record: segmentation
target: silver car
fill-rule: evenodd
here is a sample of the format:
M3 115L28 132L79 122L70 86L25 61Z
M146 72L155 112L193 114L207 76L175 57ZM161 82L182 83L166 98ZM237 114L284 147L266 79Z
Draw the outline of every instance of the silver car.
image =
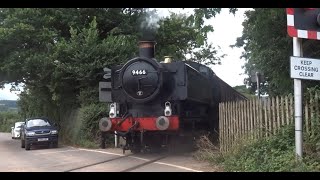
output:
M24 125L24 122L16 122L13 128L12 126L11 129L12 139L16 139L20 138L20 130L22 125Z

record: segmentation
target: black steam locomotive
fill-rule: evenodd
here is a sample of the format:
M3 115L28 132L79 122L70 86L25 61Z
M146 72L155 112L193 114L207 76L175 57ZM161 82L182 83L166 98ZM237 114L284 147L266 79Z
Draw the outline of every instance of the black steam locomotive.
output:
M164 62L159 63L154 57L155 47L155 42L151 41L139 41L139 57L129 60L125 65L113 67L109 70L105 70L104 82L100 82L100 100L104 102L111 102L110 106L109 117L100 119L99 126L101 131L115 133L127 140L123 150L129 149L133 152L139 152L146 148L158 148L171 142L177 137L182 136L187 137L192 141L195 132L202 130L211 132L216 138L219 131L218 104L223 101L234 100L242 100L246 98L217 77L210 68L199 63L183 61L171 62L171 58L167 57Z

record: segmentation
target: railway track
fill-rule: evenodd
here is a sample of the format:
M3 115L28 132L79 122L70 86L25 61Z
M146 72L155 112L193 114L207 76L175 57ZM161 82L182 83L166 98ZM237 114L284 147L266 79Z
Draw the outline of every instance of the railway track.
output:
M153 160L148 161L144 163L134 166L130 168L128 168L124 170L120 171L123 172L130 172L131 171L147 165L153 163L162 159L166 158L168 156L164 156L157 158Z
M110 162L122 159L129 158L137 159L142 160L147 162L144 162L137 165L133 165L132 167L124 169L119 172L129 172L131 171L147 165L158 161L165 158L169 156L170 155L164 155L157 158L151 160L134 156L137 154L128 154L130 155L125 155L102 161L85 165L70 169L63 171L64 172L72 172L74 171L83 169L88 168L93 166Z
M110 159L94 163L78 167L74 168L73 168L62 172L71 172L77 170L82 169L93 166L105 163L116 160L125 158L131 156L133 156L133 154L129 154L131 155L126 155Z

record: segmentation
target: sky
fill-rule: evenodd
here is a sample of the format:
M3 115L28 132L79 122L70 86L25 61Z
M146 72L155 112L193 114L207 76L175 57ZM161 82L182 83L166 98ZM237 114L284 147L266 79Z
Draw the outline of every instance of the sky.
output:
M221 65L214 65L210 66L217 76L227 83L231 86L244 85L244 80L247 76L244 74L244 70L242 67L246 61L243 59L239 59L243 51L243 48L231 48L230 45L234 45L236 41L237 37L241 37L243 28L242 23L244 20L244 12L249 9L239 9L235 15L229 13L228 9L223 9L221 13L215 18L206 22L211 24L214 28L214 32L208 35L208 41L211 42L215 45L221 47L222 53L227 55L221 59Z
M243 28L242 23L245 19L244 12L251 9L245 8L239 8L235 15L229 13L229 8L222 8L222 11L215 17L205 21L205 25L212 25L215 31L208 34L208 42L213 44L215 47L220 46L220 50L219 55L226 54L225 58L221 58L221 65L208 65L215 73L219 77L228 84L233 87L239 85L244 85L244 80L247 76L242 68L245 62L244 59L239 59L243 51L243 48L232 48L229 46L235 44L237 37L241 37ZM160 15L165 16L169 14L169 11L176 12L185 12L183 13L193 12L192 8L187 8L183 10L180 10L172 8L167 9L161 8L163 9L157 9Z
M243 28L242 23L244 20L244 13L247 9L239 8L235 15L229 13L228 8L223 8L220 14L216 15L216 17L210 19L205 22L206 24L210 24L214 27L214 32L208 34L208 42L212 43L215 46L220 46L220 50L219 54L226 54L225 58L221 58L221 65L211 65L209 66L216 74L220 78L231 86L244 85L244 78L247 77L244 73L244 69L241 68L244 64L244 60L239 58L243 52L243 48L232 48L229 46L235 44L236 38L241 36ZM0 100L18 100L17 92L13 93L10 92L10 85L5 85L4 89L0 90ZM157 9L160 16L165 16L169 14L169 11L178 11L175 9L170 8L168 9L163 8L161 9ZM186 9L182 12L190 12L191 9Z

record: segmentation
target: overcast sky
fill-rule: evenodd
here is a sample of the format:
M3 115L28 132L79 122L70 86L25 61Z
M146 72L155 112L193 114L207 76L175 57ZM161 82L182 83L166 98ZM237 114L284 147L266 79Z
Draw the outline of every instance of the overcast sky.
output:
M244 64L244 59L239 59L243 51L243 48L232 48L229 46L235 44L236 38L241 36L243 28L242 23L244 20L244 12L249 9L242 9L240 8L235 15L229 13L228 9L223 9L221 13L214 18L208 21L214 28L214 32L208 36L208 40L217 46L221 46L222 53L227 55L221 59L221 65L214 65L210 66L217 75L223 80L231 86L244 85L244 78L247 77L244 73L244 69L241 68Z
M223 80L231 86L243 85L243 81L245 77L242 67L244 64L244 60L240 58L243 48L231 48L230 45L232 45L236 42L236 38L241 36L243 27L242 28L242 23L244 19L244 12L249 9L243 9L239 8L235 15L229 13L228 8L222 10L222 12L215 17L210 20L206 21L207 24L211 24L214 28L214 32L209 34L208 37L209 42L211 42L216 46L221 46L221 54L223 53L227 55L221 59L221 65L214 65L210 66L217 75ZM2 90L0 88L0 101L5 99L10 100L15 100L19 97L14 93L10 93L9 85L5 85L6 88ZM158 9L160 15L168 15L168 10L166 9ZM177 11L174 9L170 8L169 10ZM190 11L188 8L184 11Z

